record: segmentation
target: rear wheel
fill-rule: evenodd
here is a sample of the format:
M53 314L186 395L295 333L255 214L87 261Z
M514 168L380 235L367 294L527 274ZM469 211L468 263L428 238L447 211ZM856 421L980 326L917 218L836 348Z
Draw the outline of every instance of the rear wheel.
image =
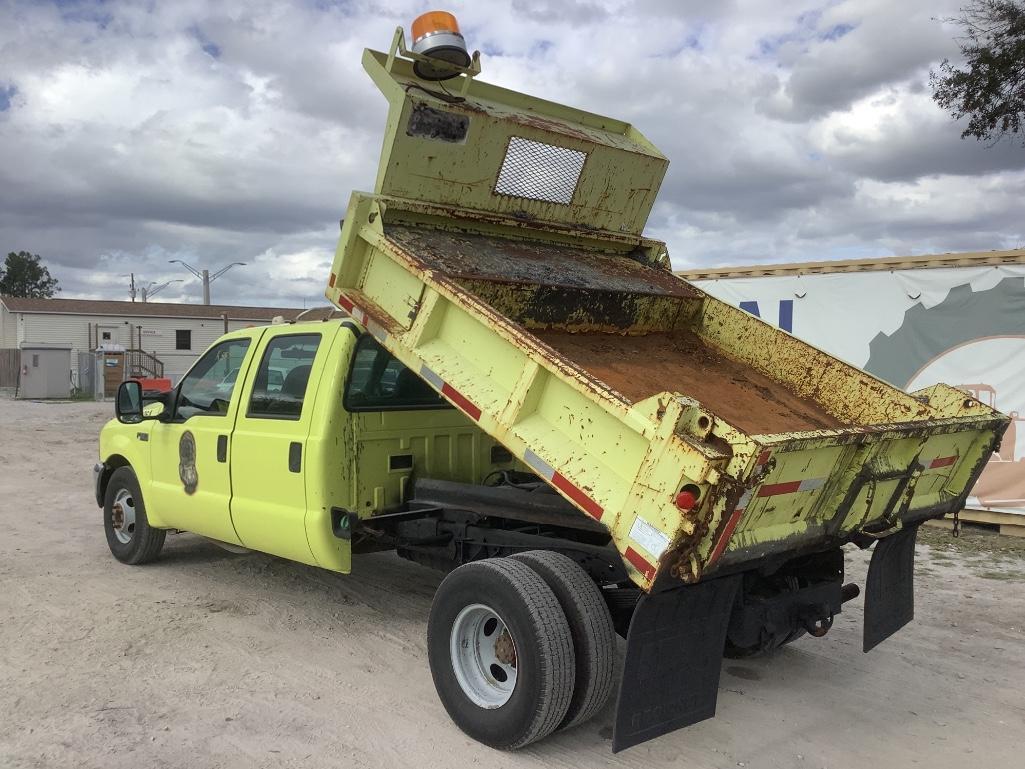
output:
M556 596L540 576L525 564L500 558L466 564L451 572L441 584L433 601L428 626L428 651L431 671L440 699L456 725L472 738L497 749L516 749L547 736L560 725L569 707L574 685L574 652L569 626Z
M106 487L104 510L104 527L108 545L115 558L124 563L134 565L150 562L158 556L165 540L166 530L149 527L144 502L136 475L128 466L115 469Z
M612 690L615 647L615 632L611 616L600 589L581 566L565 555L550 551L534 550L510 556L528 565L540 576L552 590L566 615L573 641L576 670L574 691L569 708L559 728L568 728L588 720L604 706Z

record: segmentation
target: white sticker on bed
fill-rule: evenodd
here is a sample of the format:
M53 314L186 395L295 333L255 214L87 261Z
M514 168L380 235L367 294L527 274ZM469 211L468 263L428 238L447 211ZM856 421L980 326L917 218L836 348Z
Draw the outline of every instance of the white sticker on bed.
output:
M630 531L630 538L642 546L646 550L658 559L670 545L670 538L639 516L635 519Z

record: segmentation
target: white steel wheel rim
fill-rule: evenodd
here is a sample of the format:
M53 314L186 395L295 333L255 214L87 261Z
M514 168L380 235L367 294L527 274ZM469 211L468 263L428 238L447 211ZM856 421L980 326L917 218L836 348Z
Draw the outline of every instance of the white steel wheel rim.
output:
M503 619L491 608L482 604L472 604L463 608L453 622L450 643L451 664L457 681L464 694L479 707L487 709L496 709L508 702L515 688L517 677L517 665L515 643Z
M134 502L134 495L127 489L120 489L115 496L112 506L112 526L115 537L122 544L130 543L134 534L136 523L136 514Z

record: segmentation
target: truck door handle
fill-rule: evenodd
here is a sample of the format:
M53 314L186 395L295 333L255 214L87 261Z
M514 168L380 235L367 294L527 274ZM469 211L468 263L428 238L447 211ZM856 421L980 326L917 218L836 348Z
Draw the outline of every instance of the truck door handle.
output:
M227 457L228 435L220 435L217 437L216 456L217 461L223 463L227 461Z
M301 472L302 444L299 442L291 442L289 446L288 463L288 468L290 472L297 473Z

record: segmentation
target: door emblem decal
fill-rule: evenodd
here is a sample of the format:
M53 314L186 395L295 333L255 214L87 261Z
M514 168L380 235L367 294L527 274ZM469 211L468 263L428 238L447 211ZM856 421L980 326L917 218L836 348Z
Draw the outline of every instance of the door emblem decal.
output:
M183 484L185 492L191 495L196 491L198 484L198 474L196 464L196 444L193 434L189 431L185 431L182 435L179 442L179 476Z

